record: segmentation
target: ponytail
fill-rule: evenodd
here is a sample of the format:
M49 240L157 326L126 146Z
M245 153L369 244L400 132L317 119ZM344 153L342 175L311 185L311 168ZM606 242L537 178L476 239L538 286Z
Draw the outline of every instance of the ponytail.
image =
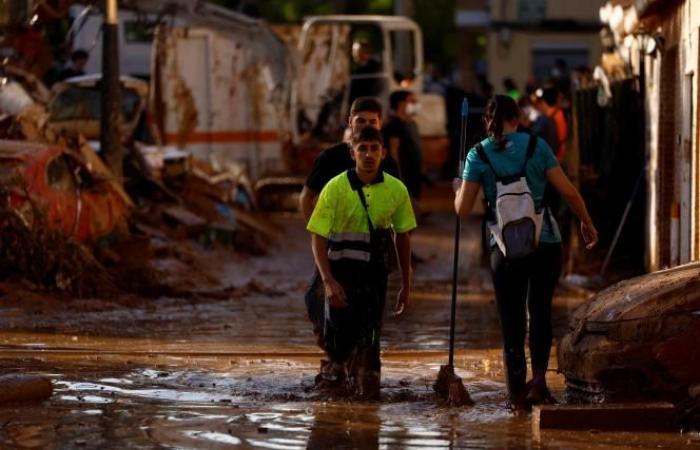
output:
M496 95L491 99L487 105L484 119L486 130L486 134L493 139L496 149L501 150L505 149L506 141L503 132L505 122L518 118L520 114L517 104L511 97L503 95Z

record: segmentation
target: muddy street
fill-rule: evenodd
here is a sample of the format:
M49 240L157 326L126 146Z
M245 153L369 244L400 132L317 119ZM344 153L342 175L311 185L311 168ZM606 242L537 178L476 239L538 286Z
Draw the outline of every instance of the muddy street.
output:
M313 268L308 238L298 215L278 214L270 218L283 232L283 239L275 244L267 257L249 257L222 250L208 251L202 270L216 280L221 296L120 301L76 300L65 302L38 295L18 295L4 289L0 354L3 372L47 374L54 382L54 397L44 403L0 407L0 447L7 448L64 449L136 449L317 448L675 448L700 445L700 437L692 435L636 433L559 432L533 433L529 416L514 416L506 410L498 324L488 272L479 265L478 222L464 223L458 309L456 371L465 379L476 406L452 409L439 406L431 388L440 365L446 362L453 220L447 212L433 212L424 219L414 240L416 252L423 261L416 266L416 283L408 313L397 321L387 311L383 347L382 398L381 403L328 402L311 390L321 354L317 349L304 310L303 293ZM555 336L560 336L570 313L585 298L562 290L554 301ZM556 397L563 399L563 379L551 369L547 377ZM387 308L391 307L396 288L392 288ZM556 369L554 357L549 367Z

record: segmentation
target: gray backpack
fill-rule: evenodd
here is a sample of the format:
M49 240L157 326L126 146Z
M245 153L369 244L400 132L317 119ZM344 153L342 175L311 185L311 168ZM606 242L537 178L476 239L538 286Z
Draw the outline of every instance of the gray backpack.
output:
M525 160L521 171L517 174L503 176L496 171L480 143L475 146L480 158L489 165L495 176L496 180L497 195L495 205L489 204L489 216L488 224L498 246L506 257L512 259L521 258L534 252L538 245L541 232L544 214L536 209L534 199L527 182L526 167L533 155L537 144L537 136L531 135L528 144ZM491 213L495 212L495 216Z

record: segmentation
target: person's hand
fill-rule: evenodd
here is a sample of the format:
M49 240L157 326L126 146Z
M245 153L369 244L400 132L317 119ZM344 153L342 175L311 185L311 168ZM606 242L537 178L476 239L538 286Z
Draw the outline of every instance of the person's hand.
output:
M586 249L590 250L597 244L598 240L598 233L596 229L592 223L581 222L581 228L580 226L582 236L586 245Z
M347 302L347 298L345 292L343 288L333 277L329 279L324 281L325 295L329 302L330 306L337 308L343 308L348 306Z
M410 289L403 286L399 291L397 295L396 305L395 305L393 313L394 313L394 317L400 317L405 311L408 305Z
M462 185L463 181L461 178L457 177L455 177L452 182L452 184L453 192L456 193L458 192Z

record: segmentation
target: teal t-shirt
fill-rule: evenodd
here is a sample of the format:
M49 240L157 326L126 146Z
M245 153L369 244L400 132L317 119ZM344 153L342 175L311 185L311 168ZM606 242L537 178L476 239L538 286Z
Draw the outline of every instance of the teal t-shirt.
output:
M502 150L496 150L494 143L491 138L487 138L481 142L485 152L493 166L500 176L516 175L521 171L526 155L530 135L526 133L511 133L506 135L506 147ZM535 202L536 208L540 209L547 181L546 171L559 165L551 148L543 139L537 138L537 143L535 151L526 168L527 181ZM486 162L481 159L474 147L468 153L466 158L463 175L464 180L481 182L485 197L491 205L495 204L496 198L496 179L494 173ZM540 242L551 243L561 243L561 236L557 224L553 216L549 213L549 218L545 217L540 238Z

